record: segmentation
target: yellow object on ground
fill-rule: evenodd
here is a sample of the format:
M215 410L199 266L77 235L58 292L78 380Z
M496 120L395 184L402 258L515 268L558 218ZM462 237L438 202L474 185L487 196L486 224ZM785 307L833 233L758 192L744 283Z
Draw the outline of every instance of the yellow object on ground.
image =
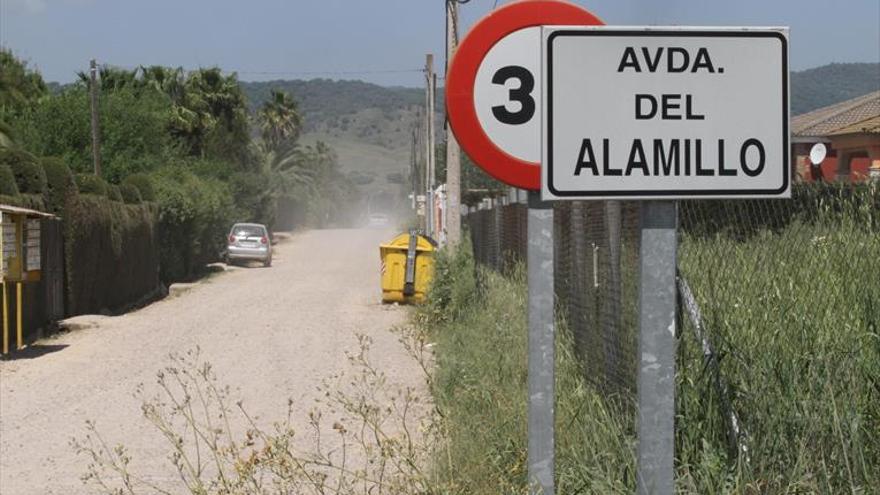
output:
M382 262L382 300L386 303L418 303L424 301L433 275L434 267L433 253L436 245L427 237L413 233L405 233L396 237L388 243L380 245L380 254Z

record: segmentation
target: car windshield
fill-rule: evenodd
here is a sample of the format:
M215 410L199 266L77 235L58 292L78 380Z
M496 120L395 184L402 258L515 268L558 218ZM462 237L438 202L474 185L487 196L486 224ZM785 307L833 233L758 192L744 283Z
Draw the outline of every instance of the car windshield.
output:
M236 225L232 230L233 235L243 237L261 237L265 235L265 231L263 227L259 226L249 225Z

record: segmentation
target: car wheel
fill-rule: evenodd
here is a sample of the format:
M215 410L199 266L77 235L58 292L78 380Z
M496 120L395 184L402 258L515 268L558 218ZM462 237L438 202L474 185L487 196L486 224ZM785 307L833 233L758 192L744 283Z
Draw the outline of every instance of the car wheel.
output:
M263 266L266 267L270 267L272 263L272 261L271 257L270 257L265 260L264 259Z

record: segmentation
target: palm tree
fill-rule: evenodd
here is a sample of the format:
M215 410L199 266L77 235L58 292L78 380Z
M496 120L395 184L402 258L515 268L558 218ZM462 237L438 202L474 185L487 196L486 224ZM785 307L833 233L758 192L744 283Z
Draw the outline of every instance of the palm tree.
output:
M262 175L270 178L270 195L276 198L297 191L311 191L317 184L320 172L311 158L310 153L291 141L286 141L273 148L268 147L263 144L254 146L253 152L257 159L258 167Z
M155 66L143 66L139 67L142 83L145 87L149 87L167 95L175 105L179 105L184 102L186 93L185 88L186 77L182 67L175 68L153 65Z
M269 101L265 101L258 114L258 120L264 145L270 149L278 148L287 142L295 142L301 133L302 121L296 102L285 92L272 89Z

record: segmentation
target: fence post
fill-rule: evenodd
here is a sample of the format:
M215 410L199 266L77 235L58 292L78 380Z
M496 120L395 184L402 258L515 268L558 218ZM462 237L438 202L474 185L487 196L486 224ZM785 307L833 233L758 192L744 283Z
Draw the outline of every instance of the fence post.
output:
M622 286L621 273L621 241L622 219L621 202L616 200L609 200L604 203L606 232L608 247L607 255L608 263L608 278L605 290L605 308L607 312L603 321L604 333L603 337L605 374L605 389L618 392L624 387L618 380L620 376L618 369L620 365L619 360L621 356L620 334Z
M672 201L643 201L641 205L640 236L639 356L638 387L638 462L637 491L638 495L672 495L674 491L674 433L675 347L677 225L676 204Z
M553 495L555 491L554 485L555 467L555 346L554 295L554 227L552 204L541 201L540 192L528 192L528 230L527 261L528 298L528 389L529 397L528 420L528 473L531 494Z

